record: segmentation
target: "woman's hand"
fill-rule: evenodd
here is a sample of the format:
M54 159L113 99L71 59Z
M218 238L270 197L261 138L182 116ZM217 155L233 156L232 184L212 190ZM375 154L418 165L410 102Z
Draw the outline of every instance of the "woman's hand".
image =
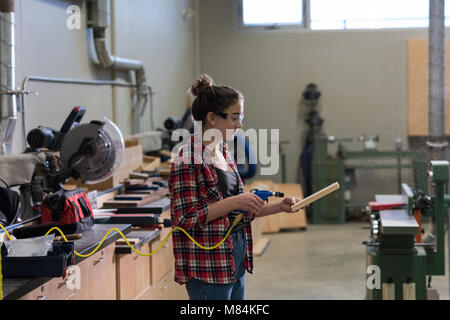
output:
M235 202L235 206L236 210L241 210L246 211L251 219L255 216L259 214L259 213L262 209L264 207L265 203L260 197L253 193L246 192L235 196L233 196L233 201Z
M292 210L291 207L293 205L300 200L293 197L287 197L283 199L280 204L280 211L288 213L298 212L301 208L300 208L295 211Z

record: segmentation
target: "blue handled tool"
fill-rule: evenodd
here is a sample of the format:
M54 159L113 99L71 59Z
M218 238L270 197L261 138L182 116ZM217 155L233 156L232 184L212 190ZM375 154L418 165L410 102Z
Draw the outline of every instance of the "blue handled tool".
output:
M265 190L255 189L251 189L250 192L255 194L265 201L268 201L268 198L271 196L280 197L284 197L284 193L280 192L274 192Z
M279 197L284 197L284 193L280 192L274 192L266 190L255 189L251 189L249 193L253 193L260 197L262 200L267 201L268 201L268 198L272 196ZM248 212L240 210L238 211L242 213L242 214L246 214Z

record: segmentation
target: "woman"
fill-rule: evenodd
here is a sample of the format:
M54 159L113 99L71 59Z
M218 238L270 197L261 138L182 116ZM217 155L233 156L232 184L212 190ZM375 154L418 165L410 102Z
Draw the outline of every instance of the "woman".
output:
M192 94L196 97L192 105L192 114L197 127L201 123L201 130L193 130L200 133L201 137L193 135L190 142L182 147L178 156L172 165L169 181L172 226L184 228L197 242L206 247L214 246L224 238L233 221L240 211L246 212L242 219L233 229L226 241L216 249L206 250L195 245L185 234L178 230L173 233L173 247L175 262L175 281L186 286L189 297L194 300L243 300L245 292L245 271L252 273L253 266L251 222L255 217L261 217L280 212L293 212L289 207L296 202L296 198L288 198L267 204L253 193L245 193L242 181L237 171L237 166L224 140L232 140L233 136L242 125L244 114L244 97L238 90L225 86L216 86L208 75L203 75L191 86Z

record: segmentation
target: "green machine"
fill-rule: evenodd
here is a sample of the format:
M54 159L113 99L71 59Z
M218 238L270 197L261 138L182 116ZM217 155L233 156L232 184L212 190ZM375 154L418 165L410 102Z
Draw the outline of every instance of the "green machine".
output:
M366 298L376 300L409 300L413 299L422 300L427 299L427 276L445 275L445 246L444 242L445 234L444 222L450 203L450 195L443 194L449 179L449 161L431 161L432 170L428 172L432 185L433 193L430 197L420 190L413 190L406 184L402 184L402 195L375 195L375 202L369 202L370 214L370 235L364 243L366 247ZM435 225L435 240L431 243L422 243L420 239L422 230L419 217L431 219Z
M426 171L427 165L427 153L419 151L407 151L401 150L401 141L397 140L395 150L387 151L380 151L375 147L379 137L371 138L363 136L358 139L364 143L363 151L350 151L345 148L344 143L354 141L350 138L338 139L332 136L328 136L321 132L315 132L313 140L313 154L311 166L311 191L314 193L336 181L340 183L341 189L328 197L319 200L312 204L312 222L316 224L330 224L345 223L349 212L357 208L365 210L367 203L354 203L346 196L352 190L358 190L355 181L355 170L396 169L398 186L400 192L402 176L402 169L412 168L415 188L427 191L427 185ZM337 143L337 151L335 155L329 155L329 145ZM390 164L376 164L373 160L392 160Z
M398 190L400 194L403 169L412 168L415 188L420 189L426 192L427 188L426 182L427 154L421 151L402 151L401 141L397 139L394 150L386 151L377 151L377 143L380 137L358 137L364 146L362 151L349 151L343 143L352 142L353 138L337 138L325 134L322 129L324 121L320 116L319 112L321 108L320 98L321 94L316 84L309 83L302 94L302 105L307 109L307 116L305 122L308 127L304 147L300 157L301 177L298 181L303 181L304 196L308 196L337 181L341 187L338 191L313 203L307 210L308 216L311 216L312 223L319 224L335 224L344 223L348 220L347 216L355 209L366 210L367 200L357 204L350 195L352 191L359 192L356 177L356 170L389 170L396 169ZM330 154L330 146L337 143L337 151L335 155ZM282 156L282 169L286 165ZM283 182L286 174L283 170ZM376 164L378 159L383 164Z

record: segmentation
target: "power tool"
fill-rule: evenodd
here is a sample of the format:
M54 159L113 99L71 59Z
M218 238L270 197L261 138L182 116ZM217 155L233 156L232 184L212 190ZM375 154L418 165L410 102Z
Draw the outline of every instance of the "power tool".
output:
M258 189L254 188L256 189L252 189L248 192L256 194L258 196L263 200L267 202L268 202L268 198L272 196L279 197L284 197L284 193L280 192L274 192L266 190L262 190ZM237 211L245 215L248 212L241 210L239 210Z

